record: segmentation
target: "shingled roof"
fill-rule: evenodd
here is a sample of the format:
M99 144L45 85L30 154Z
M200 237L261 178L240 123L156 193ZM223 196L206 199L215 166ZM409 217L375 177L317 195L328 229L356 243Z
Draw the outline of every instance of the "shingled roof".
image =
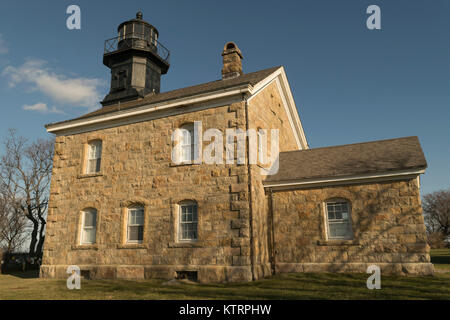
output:
M144 98L124 103L106 106L94 111L74 119L63 121L57 123L62 123L74 120L83 119L102 115L114 112L116 111L129 109L145 105L163 102L207 93L243 85L254 85L261 81L281 67L282 66L278 66L251 73L241 75L241 76L231 79L213 81L198 85L183 88L157 94L151 94L144 97Z
M353 144L286 152L280 152L279 170L277 174L267 176L265 182L276 182L325 178L332 177L341 177L386 172L391 172L412 169L425 169L427 165L424 155L419 142L418 137L409 137Z

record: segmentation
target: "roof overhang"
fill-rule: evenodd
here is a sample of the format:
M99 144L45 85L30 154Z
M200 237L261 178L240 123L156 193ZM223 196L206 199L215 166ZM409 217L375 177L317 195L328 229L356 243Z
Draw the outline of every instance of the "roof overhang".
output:
M274 81L276 81L292 129L299 149L308 149L308 145L300 120L290 88L284 68L280 67L275 71L253 86L249 84L243 84L196 95L154 103L144 105L117 111L101 115L48 124L45 126L48 132L58 135L63 135L74 134L139 122L161 117L173 115L172 109L177 109L181 111L181 107L190 107L201 106L204 108L221 106L250 99L256 95L268 85Z
M425 173L425 168L418 169L413 169L401 170L388 172L370 173L357 175L314 178L294 180L284 181L263 181L264 188L269 188L273 190L280 190L301 189L318 187L342 185L354 184L373 183L387 181L411 179L415 178L421 174Z

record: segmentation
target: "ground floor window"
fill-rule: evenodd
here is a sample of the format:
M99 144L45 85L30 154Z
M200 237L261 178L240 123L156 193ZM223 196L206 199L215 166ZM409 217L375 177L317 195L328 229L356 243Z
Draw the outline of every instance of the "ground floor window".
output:
M198 239L198 234L197 230L198 226L198 221L197 204L194 201L184 202L180 204L179 223L179 241L194 241Z
M132 208L128 209L128 214L127 237L127 243L142 243L143 239L144 227L144 208L140 207L135 207L137 208Z
M344 240L353 238L350 215L350 205L348 201L337 200L339 201L331 201L326 203L326 212L328 227L328 239L340 239Z

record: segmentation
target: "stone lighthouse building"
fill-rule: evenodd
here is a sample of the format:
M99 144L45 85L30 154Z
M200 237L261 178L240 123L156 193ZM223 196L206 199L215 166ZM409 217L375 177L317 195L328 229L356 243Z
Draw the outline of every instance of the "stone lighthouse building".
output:
M123 278L127 279L191 277L203 282L250 281L281 272L365 272L368 265L375 264L384 272L402 274L430 274L434 271L430 260L421 208L419 175L425 172L427 165L417 137L410 137L322 148L309 148L284 68L276 67L244 74L242 66L243 54L234 42L225 43L222 53L222 76L219 80L166 92L160 90L161 76L169 71L169 52L159 41L159 32L138 13L135 19L120 24L117 37L106 41L103 62L111 71L111 89L102 102L102 108L78 118L46 125L47 131L56 135L46 239L41 277L65 277L68 265L78 265L84 276L91 278ZM200 145L205 149L215 142L207 132L211 129L217 134L239 129L245 133L243 141L245 160L208 163L198 160ZM276 170L264 174L265 163L252 161L251 129L260 133L264 129L278 131L278 154L269 151L276 161ZM238 146L231 159L236 160ZM215 149L215 154L226 147Z

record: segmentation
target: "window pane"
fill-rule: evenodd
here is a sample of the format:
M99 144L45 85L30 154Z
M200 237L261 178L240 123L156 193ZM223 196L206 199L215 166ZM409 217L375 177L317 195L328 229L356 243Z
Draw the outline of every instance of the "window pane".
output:
M352 237L351 223L349 211L349 206L347 202L338 202L334 203L327 203L328 218L329 234L329 238L344 239L351 239Z
M132 226L131 225L128 229L128 240L133 241L137 241L138 239L138 227Z
M190 161L192 159L191 146L189 145L183 145L182 148L182 160L185 161Z
M129 226L128 229L128 240L131 241L142 241L143 239L143 226Z
M135 224L139 225L143 225L144 223L144 219L143 210L138 210L137 212L136 210L135 223Z
M94 211L87 211L83 214L85 215L84 220L84 226L87 227L95 227L96 223L96 212Z
M343 223L330 223L330 237L337 238L346 238L350 236L351 234L349 226L349 223L345 222L341 222Z
M97 159L95 165L96 163L95 172L99 172L100 170L101 158L99 158Z
M180 206L180 240L197 240L197 226L198 228L197 221L198 217L197 210L197 205L193 204L186 204Z
M96 229L94 228L85 228L87 229L83 229L82 243L95 243Z

